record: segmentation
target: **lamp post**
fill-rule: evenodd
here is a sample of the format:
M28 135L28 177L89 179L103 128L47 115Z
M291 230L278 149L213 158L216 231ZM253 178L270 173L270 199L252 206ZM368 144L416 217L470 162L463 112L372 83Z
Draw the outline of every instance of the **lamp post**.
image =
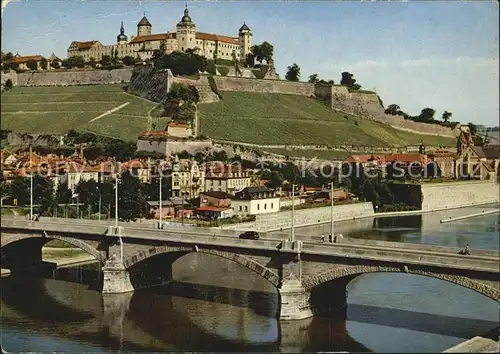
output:
M291 227L291 240L292 244L295 240L294 219L294 212L295 208L294 204L295 194L295 186L296 185L292 184L292 203Z
M33 173L31 165L31 160L30 162L30 220L33 220Z
M181 190L181 220L181 224L184 225L184 197L190 193L186 192L182 192Z
M118 228L118 174L116 174L115 177L115 227Z
M330 189L331 207L331 234L333 238L334 236L334 211L333 207L334 205L333 190L333 180L330 185Z
M162 169L160 167L159 172L159 214L160 224L160 228L162 228L162 217L163 219L162 210L162 181L163 177L162 173Z
M118 181L119 175L117 174L119 173L115 174L115 232L119 233L118 232L118 185ZM121 236L119 234L120 252L120 259L123 263L123 244Z
M101 218L101 212L102 198L101 191L98 184L97 186L96 186L96 187L98 191L99 195L99 202L98 209L99 207L98 214L98 219L100 222Z

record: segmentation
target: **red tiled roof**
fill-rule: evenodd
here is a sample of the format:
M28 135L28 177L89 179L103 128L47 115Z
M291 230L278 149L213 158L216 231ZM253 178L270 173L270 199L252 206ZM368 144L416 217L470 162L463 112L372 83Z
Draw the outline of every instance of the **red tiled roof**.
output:
M17 64L26 63L32 61L39 61L43 59L43 56L39 55L30 55L32 56L27 56L13 57L11 61L13 63Z
M230 209L228 208L222 208L210 206L204 206L206 207L201 207L196 209L196 211L222 211Z
M185 123L177 122L169 122L168 125L168 127L177 128L189 128L189 125Z
M122 164L123 168L147 168L148 166L147 161L140 159L134 159L127 161Z
M154 41L162 41L168 39L175 39L176 37L176 33L159 33L161 34L156 34L141 36L137 36L133 37L129 44L141 43L145 42Z
M168 134L168 132L166 131L145 131L142 136L167 136Z
M201 40L216 41L223 42L236 45L239 44L238 38L207 33L200 32L196 32L195 38Z
M92 40L94 41L87 41L83 42L77 41L73 41L70 46L76 46L76 49L80 50L84 50L89 49L99 41Z

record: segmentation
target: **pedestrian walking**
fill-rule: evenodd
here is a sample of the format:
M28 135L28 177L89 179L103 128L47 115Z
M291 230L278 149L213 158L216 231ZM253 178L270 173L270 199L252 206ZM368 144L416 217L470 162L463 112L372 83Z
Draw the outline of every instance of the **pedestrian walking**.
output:
M337 243L337 236L334 236L333 242L336 243Z
M325 240L325 236L323 232L321 235L321 241L324 242Z
M332 234L329 234L328 238L330 243L334 242L333 241L333 237Z
M469 244L466 244L465 251L465 255L470 255L470 251Z

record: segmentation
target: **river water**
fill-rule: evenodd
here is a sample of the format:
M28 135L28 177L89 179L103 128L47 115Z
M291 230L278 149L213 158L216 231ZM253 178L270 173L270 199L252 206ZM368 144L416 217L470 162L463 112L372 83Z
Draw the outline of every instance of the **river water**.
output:
M274 287L254 273L230 261L210 255L191 253L176 261L173 268L175 284L127 294L105 296L89 287L98 271L83 268L58 270L52 278L32 278L13 276L1 279L2 347L9 352L30 351L99 352L116 350L131 351L278 351L287 352L312 351L431 352L441 351L498 326L499 310L496 302L470 290L441 280L406 274L383 273L358 276L348 286L347 320L330 317L317 317L303 321L281 322L277 320L278 298ZM408 242L417 242L455 246L470 244L472 248L498 250L499 214L440 224L439 219L476 212L477 208L465 210L379 220L361 220L335 225L346 236ZM297 231L314 239L322 226Z

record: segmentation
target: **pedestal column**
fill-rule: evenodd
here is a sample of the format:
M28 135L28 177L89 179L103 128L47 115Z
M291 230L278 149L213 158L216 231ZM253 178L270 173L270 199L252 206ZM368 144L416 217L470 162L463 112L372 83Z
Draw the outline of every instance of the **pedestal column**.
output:
M102 269L103 277L103 285L102 294L117 294L129 292L134 291L133 287L130 280L130 274L125 268L122 262L118 258L114 253L106 262Z

